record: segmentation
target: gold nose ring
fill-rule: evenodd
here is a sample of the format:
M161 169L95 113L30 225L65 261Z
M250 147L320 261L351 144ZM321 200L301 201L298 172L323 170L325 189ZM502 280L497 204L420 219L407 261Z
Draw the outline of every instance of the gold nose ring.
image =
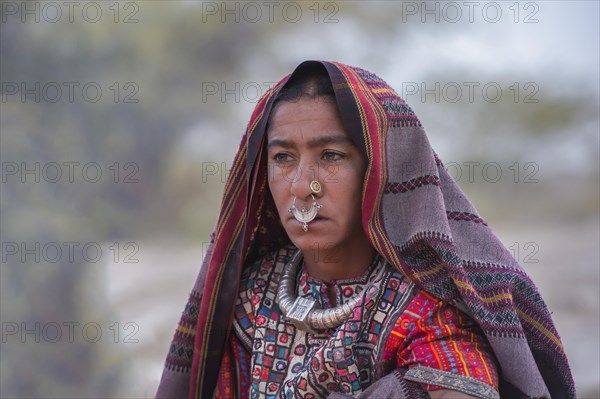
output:
M313 194L317 194L321 193L322 189L322 187L319 181L315 180L314 180L310 182L310 189Z

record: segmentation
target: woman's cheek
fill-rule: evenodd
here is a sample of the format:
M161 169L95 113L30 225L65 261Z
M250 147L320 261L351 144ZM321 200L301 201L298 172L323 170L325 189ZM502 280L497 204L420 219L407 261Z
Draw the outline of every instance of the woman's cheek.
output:
M269 188L271 192L273 198L277 207L280 212L282 211L284 205L282 203L283 199L282 198L285 191L285 181L281 177L276 174L269 176Z

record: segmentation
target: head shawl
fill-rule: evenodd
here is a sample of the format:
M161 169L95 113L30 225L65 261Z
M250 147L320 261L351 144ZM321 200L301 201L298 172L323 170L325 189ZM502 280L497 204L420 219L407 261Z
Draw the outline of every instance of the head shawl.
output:
M275 96L291 77L315 66L325 68L332 82L342 121L349 135L366 156L368 161L362 197L362 225L373 247L394 267L429 293L456 306L470 315L482 328L493 349L501 370L500 396L505 397L534 397L575 398L575 388L565 352L548 310L535 285L477 212L431 147L421 123L412 110L398 94L379 77L365 70L335 62L306 61L264 95L255 108L234 160L224 191L220 214L198 277L182 316L171 345L157 397L174 397L207 398L212 396L233 316L234 303L243 266L258 257L285 244L287 239L267 186L266 127ZM491 262L482 249L493 247L496 255Z

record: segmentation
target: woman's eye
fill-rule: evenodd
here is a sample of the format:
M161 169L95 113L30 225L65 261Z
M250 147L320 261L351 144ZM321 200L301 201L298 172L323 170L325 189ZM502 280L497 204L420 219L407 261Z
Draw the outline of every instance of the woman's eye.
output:
M290 158L289 154L283 153L278 153L274 155L273 159L277 162L285 162L290 160Z
M335 152L330 151L326 151L328 152L323 153L323 159L327 161L337 161L343 158L343 155L340 154Z

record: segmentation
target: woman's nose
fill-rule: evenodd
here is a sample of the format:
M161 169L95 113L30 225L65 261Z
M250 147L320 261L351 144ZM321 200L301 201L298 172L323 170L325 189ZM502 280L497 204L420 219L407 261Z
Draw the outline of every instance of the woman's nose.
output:
M310 199L312 194L314 194L311 188L311 181L315 180L318 174L316 168L318 168L318 165L307 163L298 164L295 177L292 181L290 189L292 195L296 197L300 200L305 200Z

